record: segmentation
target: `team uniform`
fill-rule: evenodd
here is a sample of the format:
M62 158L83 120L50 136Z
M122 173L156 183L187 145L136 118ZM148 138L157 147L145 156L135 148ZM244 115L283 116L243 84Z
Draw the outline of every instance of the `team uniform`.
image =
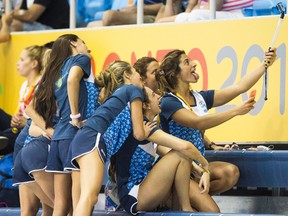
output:
M202 134L200 130L196 130L196 129L183 126L171 119L171 116L177 111L183 108L190 110L190 109L183 100L179 97L172 93L166 93L161 100L160 105L161 103L161 109L160 118L161 128L166 132L172 135L182 139L190 142L194 144L195 146L201 153L203 156L205 153L205 147ZM191 93L195 100L196 105L191 107L196 115L200 116L208 114L208 110L213 107L214 97L214 90L203 91L199 92L192 90Z
M14 163L14 169L13 178L14 186L27 183L35 182L32 172L38 171L45 170L47 165L48 154L50 147L50 142L52 141L43 136L35 137L29 135L29 126L27 130L28 135L27 135L23 146L16 156ZM59 119L57 116L53 120L54 129Z
M134 100L138 98L143 102L143 94L142 89L136 86L124 84L115 90L111 96L107 98L105 102L101 105L80 129L72 141L71 146L72 157L71 162L75 168L79 168L79 167L76 161L77 158L89 153L96 148L104 164L110 157L116 153L125 141L132 130L132 124L130 110L130 103ZM86 143L83 143L84 139Z
M16 156L14 164L14 171L13 178L14 186L22 184L27 183L35 182L32 172L38 171L45 170L47 163L48 154L50 146L50 140L43 136L39 136L41 137L34 138L27 143Z
M85 83L84 78L88 78L91 74L91 65L90 58L86 55L82 54L78 54L75 56L71 56L66 59L61 70L60 75L58 79L55 84L55 95L57 103L57 116L59 116L59 122L55 128L54 132L50 146L50 151L48 157L46 172L50 172L67 173L64 169L67 162L68 156L68 150L71 142L78 129L69 123L71 119L70 118L71 111L68 97L67 86L67 81L70 69L75 66L79 67L83 70L84 74L83 78L80 82L78 111L81 114L80 121L86 119L86 115L88 99L88 95L87 88Z
M99 92L99 88L95 85L94 80L95 78L92 72L88 79L84 79L86 86L88 94L88 100L86 113L86 117L87 119L91 117L100 104L98 102ZM66 163L64 169L66 171L79 170L79 169L74 167L71 163L72 155L72 153L71 144L68 151L68 155Z
M156 154L156 147L153 143L146 140L141 142L135 139L131 133L125 142L119 150L115 156L116 175L116 179L118 191L118 199L119 197L121 207L125 209L129 213L135 215L140 212L136 211L138 200L137 202L138 192L141 183L151 170L153 166L155 160ZM159 129L159 127L155 127L150 133L149 136Z

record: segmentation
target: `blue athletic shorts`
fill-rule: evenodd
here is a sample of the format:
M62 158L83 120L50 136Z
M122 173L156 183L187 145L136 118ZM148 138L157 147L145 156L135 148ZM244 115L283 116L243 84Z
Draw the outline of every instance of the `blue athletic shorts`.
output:
M68 139L64 140L52 140L50 146L50 151L48 157L46 172L65 173L70 173L66 170L64 169L66 165L68 158L68 153L69 147L71 143L72 139Z
M71 161L72 161L72 145L70 144L67 157L66 165L64 166L64 170L69 172L74 171L79 171L80 169L74 166Z
M76 134L71 144L71 162L75 168L79 168L79 166L76 160L78 158L82 156L91 152L97 148L97 150L103 163L106 163L107 152L106 151L106 146L103 139L101 134L89 127L85 127L80 128Z
M33 172L38 171L45 170L47 163L48 154L50 146L50 140L42 136L40 137L32 140L22 148L16 156L14 163L14 173L13 178L15 185L18 184L25 183L34 182L33 173Z

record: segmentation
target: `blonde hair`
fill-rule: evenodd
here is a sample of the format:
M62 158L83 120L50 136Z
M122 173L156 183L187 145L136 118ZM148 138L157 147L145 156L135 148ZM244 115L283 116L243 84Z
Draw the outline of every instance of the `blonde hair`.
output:
M28 54L28 57L32 60L36 60L38 63L38 71L41 72L43 68L43 65L42 60L43 54L42 52L43 48L42 46L34 45L32 46L27 47L23 50L26 50Z
M95 78L95 82L97 86L104 88L103 97L104 100L108 97L113 93L115 89L124 84L124 76L123 76L125 72L129 74L133 73L132 72L132 69L129 63L128 63L124 61L117 60L110 64L105 70L100 73L100 75Z

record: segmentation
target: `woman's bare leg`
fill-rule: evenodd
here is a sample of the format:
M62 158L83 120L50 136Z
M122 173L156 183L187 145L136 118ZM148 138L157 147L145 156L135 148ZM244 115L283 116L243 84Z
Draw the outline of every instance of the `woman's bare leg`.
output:
M173 186L174 185L176 191L176 195L178 199L179 208L183 211L192 211L189 199L189 185L190 177L191 161L187 159L180 153L172 150L168 153L157 163L146 177L140 186L138 197L138 201L137 208L138 211L147 211L155 209L165 198L170 193Z
M90 216L92 212L94 205L97 203L102 184L104 172L104 164L101 159L98 153L97 148L91 152L87 154L76 159L80 167L80 183L81 193L79 201L74 213L75 216Z
M71 193L72 189L72 185L71 174L64 174L54 173L54 191L55 195L54 204L54 209L53 216L59 216L68 215L72 208L72 197Z
M46 195L51 201L53 204L54 202L54 197L55 199L54 190L54 174L49 172L41 171L35 171L37 172L33 172L32 174L35 180L35 181Z
M73 209L76 209L76 207L79 201L81 192L80 185L80 172L78 171L72 171L72 197Z
M19 187L20 205L21 216L36 216L40 206L40 201L33 192L33 191L26 186L24 185L20 185Z
M49 206L53 208L53 200L50 200L43 191L40 187L36 182L32 182L34 183L28 183L24 185L26 186L39 198L42 203L44 203Z
M189 194L191 206L197 211L200 212L220 212L220 210L217 204L216 203L209 194L205 193L200 193L199 185L198 182L194 181L195 180L190 180L190 190Z
M238 181L240 174L238 167L230 163L224 162L216 161L214 162L210 162L209 164L209 168L211 175L210 177L211 181L210 186L210 190L209 194L212 195L218 194L227 191L233 187Z
M49 206L43 203L42 204L42 212L41 216L52 216L53 212L53 208L52 208Z

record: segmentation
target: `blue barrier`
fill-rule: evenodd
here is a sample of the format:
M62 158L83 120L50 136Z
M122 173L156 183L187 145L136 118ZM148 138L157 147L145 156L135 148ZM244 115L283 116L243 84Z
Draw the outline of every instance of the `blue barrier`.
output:
M185 212L169 211L167 212L153 212L141 213L137 215L140 216L283 216L285 215L275 214L246 214L226 213L211 213L191 212ZM20 209L18 208L0 208L0 215L3 216L16 216L20 215ZM98 211L94 211L92 215L95 216L101 216L112 215L119 216L121 215L126 216L131 215L125 212L114 212ZM40 210L36 216L40 216L42 212Z
M238 182L236 186L243 187L268 187L281 188L288 187L288 150L257 151L240 150L226 151L215 151L207 150L206 153L206 158L209 162L214 161L225 161L234 164L239 167L240 173L240 177Z

